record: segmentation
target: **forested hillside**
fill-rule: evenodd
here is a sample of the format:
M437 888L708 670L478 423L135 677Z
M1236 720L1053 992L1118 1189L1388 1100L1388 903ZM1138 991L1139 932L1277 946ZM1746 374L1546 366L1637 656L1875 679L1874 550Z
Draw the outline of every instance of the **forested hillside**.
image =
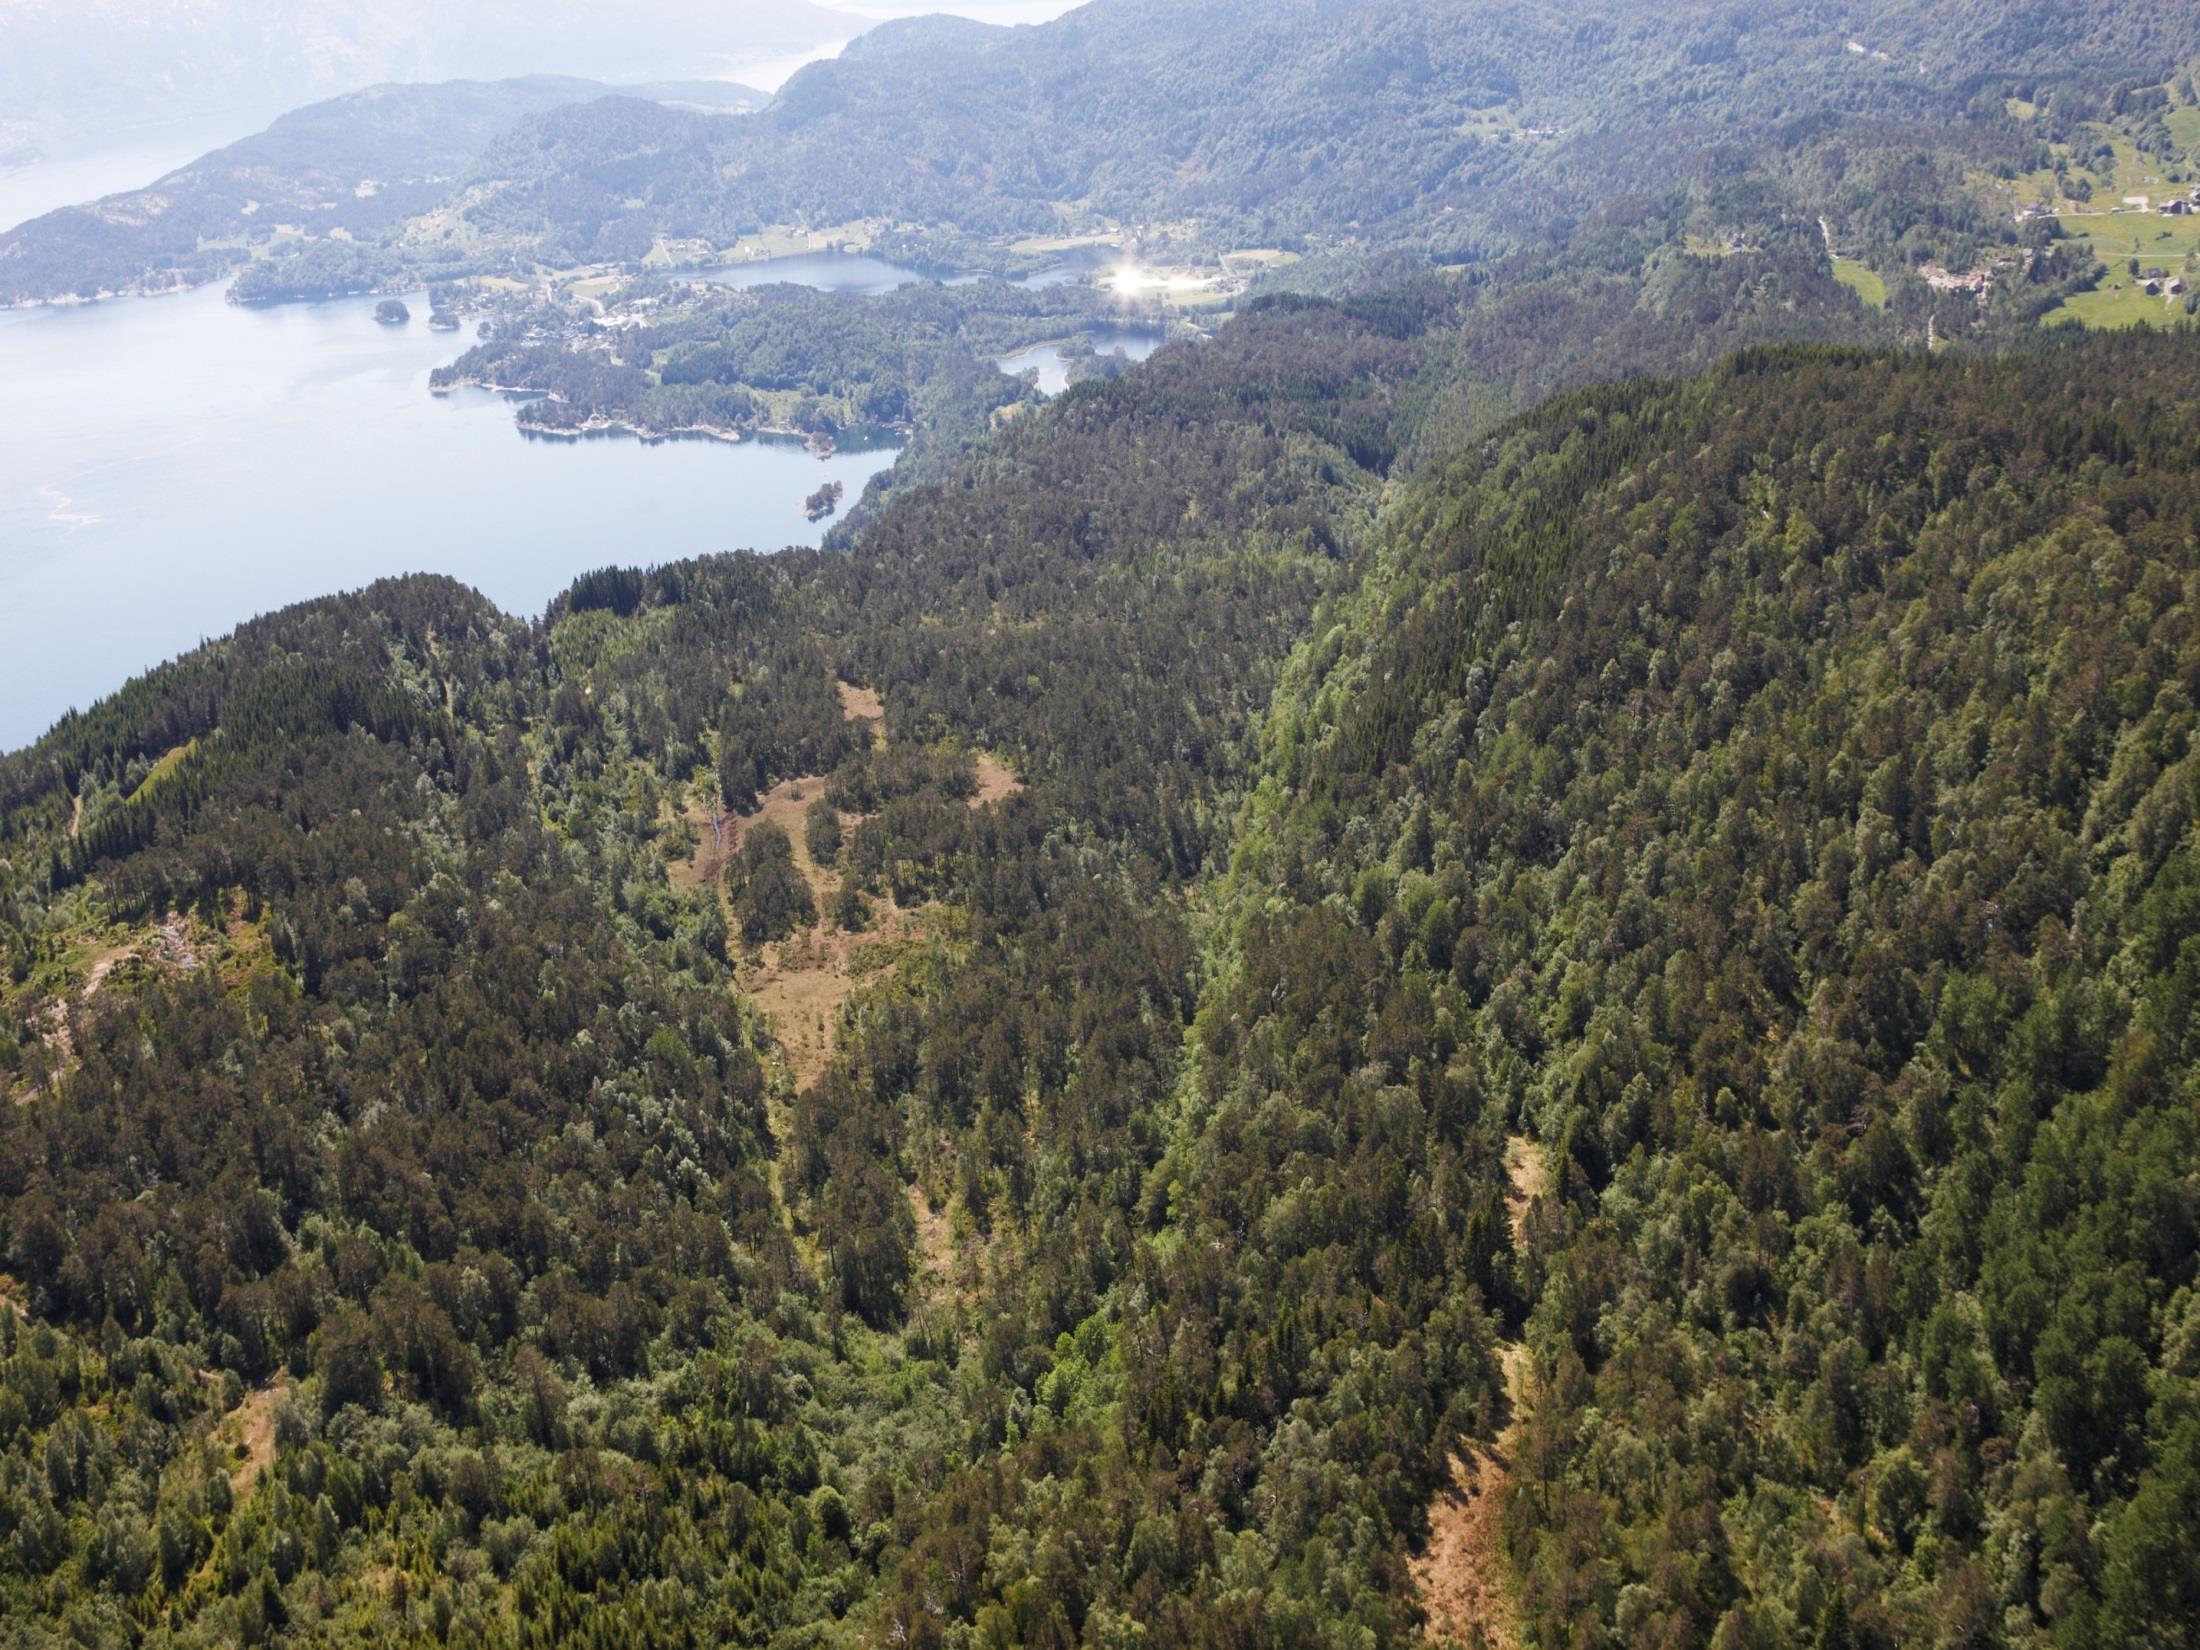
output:
M26 1644L1406 1645L1425 1630L1533 1645L2151 1645L2200 1632L2200 1313L2195 1290L2200 421L2191 333L1975 356L1799 348L1857 313L1822 272L1779 281L1780 249L1645 265L1624 215L1600 228L1621 278L1577 357L1535 358L1565 295L1529 280L1424 280L1377 298L1257 304L1212 338L1031 412L888 504L848 548L595 573L530 623L441 580L406 580L257 620L0 760L0 1603L1 1637ZM1496 1592L1462 1620L1437 1586L1460 1501L1494 1508Z
M1483 1293L1502 1312L1522 1302L1531 1376L1503 1525L1536 1643L2171 1643L2195 1632L2200 1439L2195 1357L2194 995L2200 958L2193 725L2199 428L2191 336L1992 364L1783 352L1748 353L1704 382L1569 397L1443 465L1389 523L1365 580L1316 623L1268 727L1264 784L1230 889L1238 934L1200 1016L1202 1214L1185 1231L1287 1256L1362 1237L1378 1198L1295 1139L1356 1104L1476 1120L1541 1142L1549 1187ZM1462 1218L1434 1141L1392 1193L1402 1245ZM1246 1339L1301 1291L1254 1292L1226 1320ZM1345 1002L1361 1034L1323 1074L1307 1065ZM1328 997L1306 988L1308 958L1351 960ZM1327 1184L1350 1225L1317 1224Z
M285 126L181 170L155 187L44 217L0 240L0 299L30 301L202 281L245 267L244 296L264 301L493 274L527 279L596 266L708 262L787 233L857 239L942 271L1028 272L1061 240L1101 240L1220 277L1232 255L1308 262L1293 281L1334 290L1360 283L1389 254L1450 266L1566 247L1599 211L1717 195L1680 242L1706 254L1753 249L1800 229L1899 288L1930 262L2032 284L2056 223L2020 224L2019 180L2081 164L2097 137L2086 125L2173 100L2169 85L2200 53L2200 19L2175 1L1772 6L1713 0L1651 5L1642 0L1195 0L1098 0L1042 27L1006 29L938 17L886 25L797 74L765 108L737 118L662 94L554 98L520 106L437 165L376 169L363 159L406 135L411 114L340 99L331 109L346 127L388 119L335 168ZM2194 140L2164 126L2154 165L2184 170Z

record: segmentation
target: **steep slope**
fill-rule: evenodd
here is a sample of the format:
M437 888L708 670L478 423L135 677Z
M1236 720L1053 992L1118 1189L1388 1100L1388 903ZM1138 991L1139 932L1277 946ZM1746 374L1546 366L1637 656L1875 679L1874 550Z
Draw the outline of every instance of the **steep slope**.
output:
M716 136L706 154L587 111L560 111L486 161L469 217L486 232L527 229L540 191L573 186L578 154L608 175L568 203L594 232L614 218L672 235L731 238L746 225L876 218L976 236L1059 233L1063 226L1110 221L1141 237L1200 248L1425 243L1454 259L1520 243L1642 184L1644 159L1822 139L1826 123L1897 124L1928 151L1965 124L1999 125L2000 109L1969 107L1984 79L2104 86L2159 81L2200 50L2200 30L2187 7L2040 6L1997 0L1961 7L1867 4L1774 8L1701 0L1685 3L1422 0L1096 1L1045 27L1010 31L939 18L883 26L842 56L796 74L761 120ZM1865 129L1852 146L1873 149L1887 134ZM627 187L645 160L648 189Z
M1468 1633L1502 1596L1535 1644L2169 1644L2200 1622L2184 1536L2200 1516L2192 1025L2200 972L2193 697L2200 692L2200 341L2116 339L2009 360L1760 348L1701 378L1584 390L1445 451L1426 420L1457 307L1424 291L1347 304L1272 303L1118 381L1078 388L894 499L854 549L601 571L528 626L434 580L281 613L147 678L0 766L0 931L8 944L0 1117L0 1600L30 1641L1394 1646L1416 1637L1452 1463L1505 1441L1500 1554L1478 1507ZM829 1039L776 1049L746 992L805 933L869 956ZM796 801L804 838L742 822L706 870L703 831Z
M1037 1253L1082 1255L1081 1290L1028 1311L1079 1315L1131 1238L1118 1197L1158 1147L1140 1113L1180 1047L1194 959L1176 892L1212 852L1275 668L1375 503L1386 405L1416 359L1394 322L1327 308L1250 317L1223 345L1063 399L942 486L912 492L862 554L729 559L584 578L539 628L503 619L443 581L408 581L274 616L147 678L0 766L8 1030L0 1045L0 1187L9 1308L0 1329L0 1592L27 1635L202 1644L438 1636L490 1643L759 1641L787 1630L849 1644L870 1632L877 1571L918 1536L935 1490L1009 1424L1016 1372L978 1351ZM690 875L697 789L741 813L787 779L812 776L850 828L831 858L869 943L892 945L807 1089L788 1083L739 983L803 914L769 852L747 853L723 882ZM910 1190L953 1210L992 1282L924 1292ZM882 695L887 747L849 720L839 677ZM1008 753L1028 787L982 806L980 750ZM868 926L882 908L913 913L915 941Z
M1240 936L1204 1009L1204 1118L1178 1177L1202 1189L1183 1241L1272 1232L1335 1185L1359 1246L1412 1242L1471 1211L1430 1156L1390 1206L1294 1141L1357 1106L1528 1129L1551 1153L1550 1198L1507 1274L1524 1293L1536 1402L1514 1462L1506 1530L1538 1643L2172 1643L2200 1621L2186 1550L2200 1500L2193 1006L2200 987L2200 759L2192 745L2200 655L2200 423L2191 335L1997 364L1795 353L1751 353L1705 381L1575 396L1465 453L1418 489L1355 595L1322 620L1270 726L1268 789L1239 856ZM1305 964L1275 958L1362 957L1364 1030L1314 1083L1304 1063L1352 992L1300 1003ZM1281 1290L1200 1340L1252 1339L1304 1290Z
M730 8L677 0L635 0L616 14L570 0L522 5L509 0L479 0L462 7L434 6L419 0L321 0L310 8L269 0L228 0L216 7L188 0L13 0L0 10L0 105L30 151L55 155L169 123L222 124L244 131L290 108L381 82L497 78L547 73L627 80L717 77L753 60L816 49L859 33L867 19L800 0L747 0Z

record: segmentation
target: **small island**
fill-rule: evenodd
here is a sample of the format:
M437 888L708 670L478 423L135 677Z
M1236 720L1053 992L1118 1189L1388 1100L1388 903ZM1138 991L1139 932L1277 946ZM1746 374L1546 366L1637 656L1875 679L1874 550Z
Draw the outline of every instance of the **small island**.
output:
M377 323L389 327L401 327L409 324L411 317L409 307L401 300L385 299L376 306L374 317Z
M823 485L805 501L805 515L808 520L814 522L822 520L835 513L845 493L844 482L833 480Z

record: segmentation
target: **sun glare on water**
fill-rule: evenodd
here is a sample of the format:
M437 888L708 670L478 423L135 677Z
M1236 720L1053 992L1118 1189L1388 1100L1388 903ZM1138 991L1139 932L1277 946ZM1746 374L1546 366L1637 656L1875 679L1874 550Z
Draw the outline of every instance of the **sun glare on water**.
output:
M1149 270L1136 265L1123 265L1111 270L1106 279L1107 288L1120 297L1135 297L1158 293L1184 293L1204 290L1213 284L1212 278L1186 273L1166 273Z

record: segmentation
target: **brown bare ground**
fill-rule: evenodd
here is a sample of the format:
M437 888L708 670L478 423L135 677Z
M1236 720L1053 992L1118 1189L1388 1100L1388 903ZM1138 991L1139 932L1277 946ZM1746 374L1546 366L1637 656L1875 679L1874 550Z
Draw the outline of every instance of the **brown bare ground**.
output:
M891 972L876 953L915 932L920 918L887 898L872 900L870 928L858 935L839 930L829 919L830 903L842 884L839 874L815 863L807 847L804 818L812 801L823 792L824 778L813 776L786 781L767 793L757 811L733 820L729 852L737 849L748 832L767 819L780 825L789 836L796 864L809 886L821 912L818 926L761 949L741 973L741 984L771 1023L798 1088L814 1084L831 1062L841 1009L862 982ZM844 831L851 830L858 816L843 815Z
M1430 1505L1430 1542L1409 1566L1427 1619L1427 1635L1431 1642L1451 1642L1478 1650L1518 1650L1517 1604L1499 1524L1511 1467L1531 1399L1527 1350L1518 1342L1507 1342L1500 1350L1506 1389L1506 1423L1492 1445L1471 1444L1450 1459L1450 1480ZM1525 1136L1513 1136L1506 1147L1507 1203L1516 1241L1523 1239L1528 1211L1547 1186L1546 1164L1539 1147Z
M1548 1170L1541 1148L1526 1135L1515 1135L1508 1138L1506 1153L1507 1186L1506 1201L1515 1246L1523 1244L1526 1239L1526 1219L1533 1201L1548 1190Z
M288 1388L288 1382L280 1378L248 1392L224 1425L225 1432L234 1425L239 1456L229 1475L232 1489L240 1495L248 1491L259 1475L274 1463L276 1444L276 1411Z
M715 881L750 831L766 820L781 826L790 840L796 865L811 889L821 917L816 927L755 951L739 970L739 985L770 1023L798 1090L820 1079L833 1057L841 1011L859 986L892 973L891 948L921 930L923 916L886 898L872 900L869 928L852 935L833 926L828 914L843 881L837 872L817 864L807 848L806 813L828 782L815 774L785 781L769 790L752 813L713 820L708 803L690 798L684 811L699 833L696 853L669 868L675 886L691 888ZM979 788L971 806L986 806L1022 788L1013 771L994 757L977 758ZM846 718L871 722L878 742L884 743L884 706L880 693L841 681L839 689ZM842 814L844 836L852 833L862 816Z
M843 681L838 684L845 720L868 720L874 725L874 741L879 744L886 743L883 698L876 690L858 687Z
M968 801L973 809L992 805L1024 789L1023 784L1007 764L991 754L981 752L975 757L978 785L977 791Z
M1431 1642L1451 1642L1478 1650L1517 1650L1518 1642L1499 1524L1510 1461L1501 1444L1494 1448L1473 1447L1450 1460L1451 1479L1430 1507L1431 1538L1425 1550L1411 1561L1411 1570L1427 1619L1427 1635Z
M679 806L678 815L694 829L696 846L688 856L668 863L668 879L677 890L690 891L716 881L731 850L732 816L726 815L714 789L707 798L690 795Z

